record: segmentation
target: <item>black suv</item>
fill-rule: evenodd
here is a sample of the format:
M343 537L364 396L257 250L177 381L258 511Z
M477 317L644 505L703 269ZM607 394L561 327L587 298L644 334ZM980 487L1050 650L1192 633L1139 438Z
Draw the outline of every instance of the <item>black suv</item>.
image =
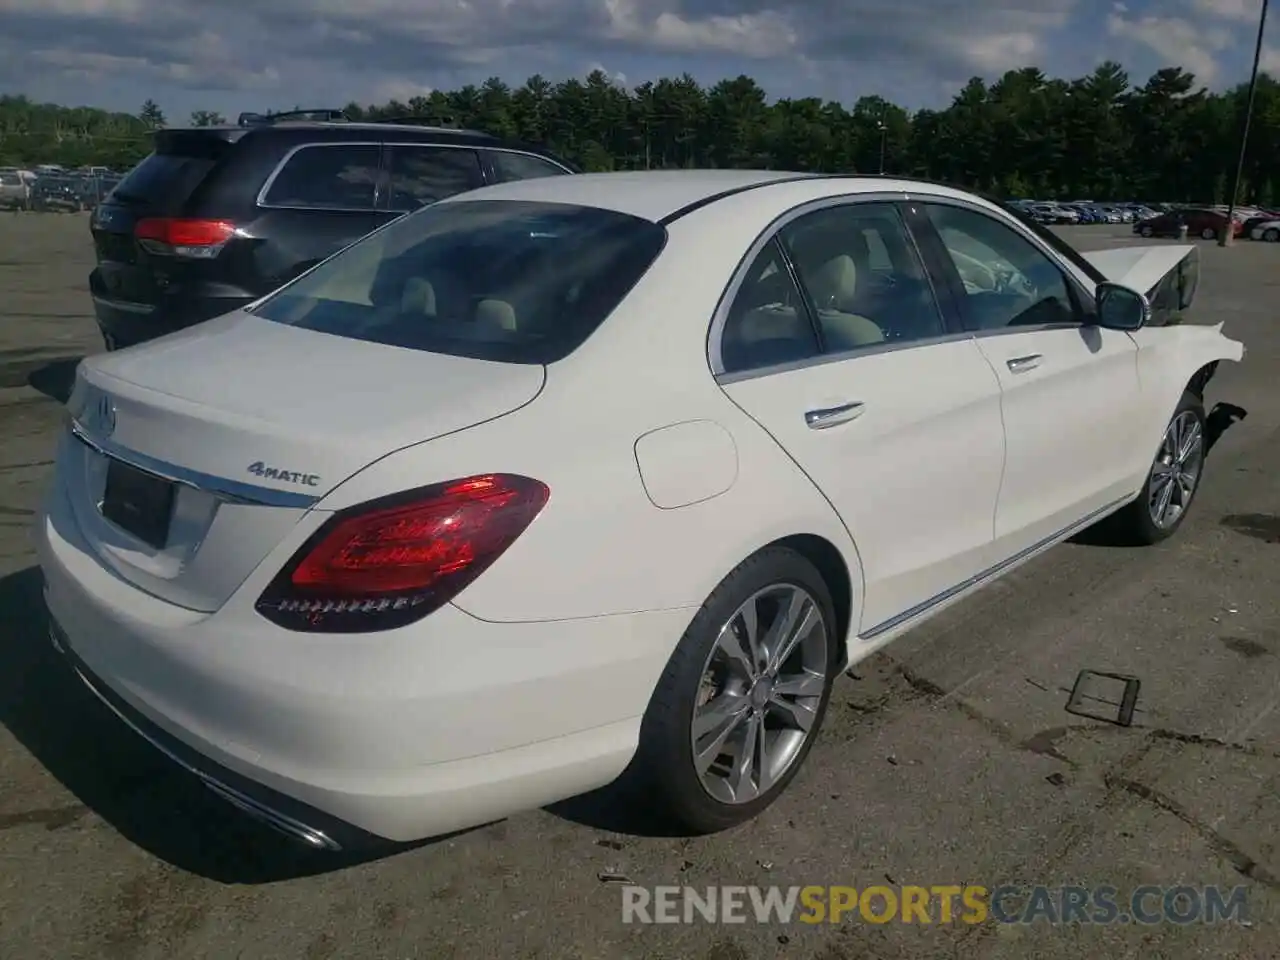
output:
M90 275L90 293L107 350L139 343L246 306L379 226L426 204L491 183L578 172L568 163L543 150L472 131L414 125L405 117L396 122L349 122L337 111L299 111L288 114L241 116L236 126L167 129L156 132L153 152L132 170L96 209L90 222L98 265Z

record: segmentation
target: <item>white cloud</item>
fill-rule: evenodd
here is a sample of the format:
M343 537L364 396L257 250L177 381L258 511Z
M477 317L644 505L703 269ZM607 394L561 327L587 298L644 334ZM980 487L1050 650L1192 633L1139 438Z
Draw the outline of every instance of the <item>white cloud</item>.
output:
M1243 23L1258 24L1262 6L1262 0L1192 0L1192 6L1198 11L1213 17Z
M1150 48L1168 65L1179 65L1194 74L1201 83L1209 84L1215 81L1219 68L1219 54L1233 42L1231 32L1219 27L1204 27L1184 18L1149 15L1130 19L1119 13L1114 13L1108 17L1107 25L1109 34L1114 37L1127 39Z

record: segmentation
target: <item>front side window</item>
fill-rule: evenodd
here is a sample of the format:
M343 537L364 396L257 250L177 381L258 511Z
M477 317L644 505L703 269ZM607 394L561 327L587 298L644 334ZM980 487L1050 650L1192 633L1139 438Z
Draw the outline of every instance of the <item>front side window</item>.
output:
M381 147L374 145L316 144L303 147L292 154L275 176L263 200L264 205L271 206L349 210L370 210L374 208L379 172Z
M613 312L658 256L666 242L666 229L650 221L617 212L568 204L484 200L438 203L401 219L361 240L260 303L253 312L265 319L334 335L417 350L514 363L551 363L571 353Z
M965 294L963 306L967 325L974 330L995 330L1013 327L1080 322L1082 317L1062 269L1043 252L1007 225L986 214L965 208L930 203L925 208L960 278Z
M482 178L478 157L474 151L466 149L424 146L389 146L387 159L388 175L388 204L391 211L407 212L480 186Z

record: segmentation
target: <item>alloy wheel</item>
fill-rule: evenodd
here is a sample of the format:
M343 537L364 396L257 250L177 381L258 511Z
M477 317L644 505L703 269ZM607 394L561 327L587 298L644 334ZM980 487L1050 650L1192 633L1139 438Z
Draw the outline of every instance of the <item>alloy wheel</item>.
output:
M1194 412L1185 410L1173 419L1167 428L1151 472L1148 496L1148 508L1152 522L1159 528L1166 529L1174 525L1190 504L1200 478L1204 457L1203 433L1200 421Z
M1274 228L1268 228L1263 234L1263 240L1270 242L1280 242L1280 229Z
M762 589L746 600L721 628L705 664L690 731L693 760L702 786L714 799L727 804L743 804L759 798L783 777L799 756L814 731L827 680L829 632L821 607L805 589L792 584L779 583Z

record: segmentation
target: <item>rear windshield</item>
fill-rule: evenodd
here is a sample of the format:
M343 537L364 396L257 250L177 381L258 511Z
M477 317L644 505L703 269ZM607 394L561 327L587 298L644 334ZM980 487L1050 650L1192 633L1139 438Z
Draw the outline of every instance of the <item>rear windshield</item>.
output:
M114 189L113 198L126 201L145 203L152 206L169 206L182 203L202 181L216 161L210 157L171 153L152 153L129 172Z
M254 314L273 321L348 338L418 350L513 363L548 364L569 355L609 316L657 257L666 241L666 229L652 222L616 212L572 205L493 200L438 203L402 218L353 245L254 307Z

